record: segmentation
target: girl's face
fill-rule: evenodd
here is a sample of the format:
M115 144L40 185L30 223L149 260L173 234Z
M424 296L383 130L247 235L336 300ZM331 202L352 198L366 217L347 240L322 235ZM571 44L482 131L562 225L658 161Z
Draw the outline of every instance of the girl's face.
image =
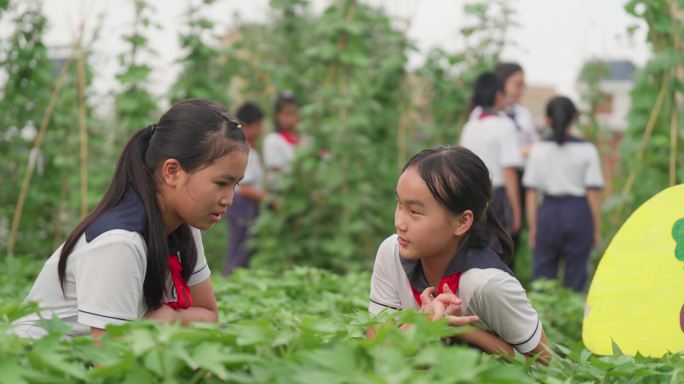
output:
M518 71L513 74L506 79L505 86L505 93L507 98L510 105L520 102L524 91L525 86L524 73L523 71Z
M174 230L183 222L202 230L207 229L220 220L232 203L235 190L238 183L244 176L248 158L246 152L235 150L217 159L209 165L192 173L188 173L182 169L164 169L170 161L178 163L175 159L168 159L162 166L162 175L165 180L165 197L162 203L162 209L167 229ZM175 227L167 228L170 224Z
M406 170L400 177L396 187L397 201L395 213L395 227L397 232L401 255L410 260L436 258L451 258L455 253L460 242L458 218L437 202L414 166Z
M285 105L276 113L276 117L278 124L281 129L285 131L292 132L296 130L296 126L299 120L299 116L298 107L294 105Z

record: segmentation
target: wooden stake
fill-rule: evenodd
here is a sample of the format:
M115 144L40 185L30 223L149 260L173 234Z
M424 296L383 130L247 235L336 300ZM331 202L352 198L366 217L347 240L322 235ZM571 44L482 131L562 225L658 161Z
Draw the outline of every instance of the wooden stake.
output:
M661 110L668 91L669 76L665 75L663 79L662 84L653 109L650 114L648 122L641 140L638 152L636 156L636 165L631 168L629 175L621 193L622 199L612 219L614 223L618 223L621 220L623 211L627 197L630 194L635 181L638 164L642 161L646 147L649 141Z
M21 219L26 198L35 167L37 158L45 135L46 130L51 119L62 87L69 67L74 58L72 57L64 65L55 84L52 94L32 149L29 156L27 170L21 184L19 196L12 220L12 224L8 242L7 253L8 257L12 257L14 252L19 225Z
M79 41L79 51L77 73L77 79L79 95L79 115L80 137L80 153L81 199L81 218L85 217L88 211L88 176L87 169L88 153L87 114L85 94L85 57L82 46Z

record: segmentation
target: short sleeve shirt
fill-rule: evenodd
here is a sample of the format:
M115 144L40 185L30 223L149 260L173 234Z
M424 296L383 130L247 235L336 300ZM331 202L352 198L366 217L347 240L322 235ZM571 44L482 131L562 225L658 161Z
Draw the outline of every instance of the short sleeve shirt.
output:
M258 188L263 189L264 187L264 171L258 151L254 148L250 148L247 167L245 171L244 177L240 184L251 185Z
M273 184L279 173L291 171L291 163L295 154L295 146L291 144L277 132L271 132L264 137L263 148L263 155L264 165L268 173L268 179L269 185Z
M586 190L592 188L602 188L604 184L599 154L596 148L592 143L573 137L569 137L561 146L554 141L549 139L539 142L533 147L527 162L523 179L523 185L529 188L535 189L545 194L555 196L575 196L580 197L586 195Z
M515 126L509 118L500 114L493 114L472 119L466 123L461 134L460 145L472 151L481 158L488 168L494 189L504 186L503 169L512 167L517 168L523 166L523 159L518 145Z
M104 328L109 324L121 324L130 321L142 319L147 310L143 294L143 285L147 267L146 244L142 235L128 225L119 223L123 228L114 228L101 233L90 239L88 230L81 236L69 257L67 262L63 292L60 285L57 267L62 247L58 248L45 263L26 300L37 302L41 311L16 320L13 324L13 331L20 336L36 338L47 334L40 326L40 317L48 319L54 315L58 317L70 327L69 336L85 335L90 333L90 328ZM200 230L191 228L197 249L197 260L192 274L187 282L189 286L197 285L209 278L210 274L203 248ZM175 301L175 295L169 276L163 302ZM129 224L138 221L134 217Z
M516 278L506 271L507 267L500 266L501 261L493 259L497 255L487 251L477 251L455 256L446 272L455 271L461 274L456 294L463 300L462 315L478 315L483 328L492 331L523 354L534 349L541 341L542 326L538 314L530 304L525 291ZM379 246L375 261L371 281L370 299L368 308L370 313L377 314L384 310L420 309L414 295L421 291L415 275L406 268L411 264L401 257L396 235L392 235Z

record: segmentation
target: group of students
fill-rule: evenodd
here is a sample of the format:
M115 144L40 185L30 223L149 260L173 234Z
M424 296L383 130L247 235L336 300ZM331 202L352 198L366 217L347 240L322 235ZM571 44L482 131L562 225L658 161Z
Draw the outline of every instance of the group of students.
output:
M217 322L219 314L199 231L218 223L230 208L230 215L250 217L266 195L263 185L264 176L254 146L264 114L253 104L244 105L236 112L240 121L233 119L222 106L207 100L194 99L177 102L155 123L137 132L124 147L106 195L45 263L26 300L38 302L41 311L16 320L12 330L23 337L40 337L46 334L39 321L56 315L70 327L69 336L92 334L97 341L108 324L119 324L146 318L165 323ZM544 363L550 358L542 323L508 264L515 254L510 233L520 228L518 200L516 167L522 167L524 152L517 143L518 129L503 112L510 107L500 78L484 75L477 80L475 96L479 109L463 131L462 146L442 146L424 150L410 159L399 176L396 189L395 233L380 244L372 273L369 307L371 313L414 308L434 320L445 319L452 326L478 325L457 338L488 353L539 355ZM595 150L567 133L577 114L568 99L560 98L549 103L549 123L554 133L549 141L536 142L529 152L522 184L528 186L528 212L539 194L546 195L538 215L530 215L530 227L536 229L535 257L539 248L553 256L578 246L563 220L584 217L582 194L600 184L586 172L594 172ZM296 145L296 103L276 103L277 131L266 138L264 151L266 168L277 165L268 161L272 148ZM570 247L558 245L554 239L571 242ZM291 151L281 151L283 159L291 155Z
M295 151L302 141L297 129L299 118L299 101L291 91L283 91L278 95L274 104L274 131L266 135L263 144L263 164L256 144L262 133L264 111L254 102L247 102L240 106L236 112L236 117L241 123L249 149L248 162L244 177L235 195L227 216L229 233L224 271L228 276L238 268L248 267L252 251L250 245L250 229L259 214L260 207L270 191L272 193L279 177L287 174L290 170Z
M519 104L524 88L524 72L517 63L501 63L491 72L484 73L476 80L473 93L473 111L461 134L460 145L470 149L483 159L489 170L494 189L493 206L495 214L517 246L525 212L527 217L529 242L533 249L533 278L556 278L562 261L564 268L563 285L580 293L586 288L588 262L592 247L600 243L600 193L603 183L600 159L596 146L578 137L572 130L579 116L578 110L569 98L562 96L553 97L547 104L545 122L550 131L541 138L537 133L530 112Z

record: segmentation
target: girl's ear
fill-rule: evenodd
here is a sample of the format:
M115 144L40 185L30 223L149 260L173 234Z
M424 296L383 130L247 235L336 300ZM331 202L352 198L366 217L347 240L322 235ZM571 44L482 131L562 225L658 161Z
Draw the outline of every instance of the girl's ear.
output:
M470 210L466 210L456 217L453 228L454 228L454 235L460 237L466 234L471 228L473 224L474 218L473 212Z
M160 168L160 176L162 183L171 187L175 187L179 185L183 176L184 172L179 162L176 159L170 158L163 162Z

